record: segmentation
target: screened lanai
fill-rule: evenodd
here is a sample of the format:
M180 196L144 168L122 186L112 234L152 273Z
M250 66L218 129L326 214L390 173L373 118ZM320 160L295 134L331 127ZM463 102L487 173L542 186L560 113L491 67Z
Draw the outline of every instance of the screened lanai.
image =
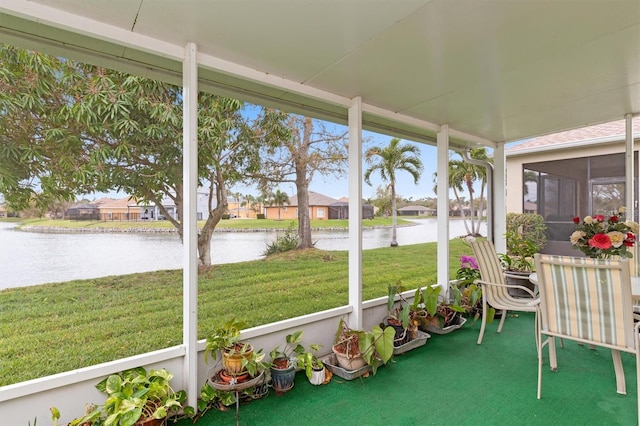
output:
M506 210L505 144L566 129L631 117L640 112L640 4L637 0L537 1L499 0L408 0L389 2L317 0L312 2L280 1L112 0L4 0L0 5L0 42L166 81L184 87L184 198L189 200L184 219L184 343L165 350L0 388L0 411L8 424L26 424L24 413L47 419L49 406L56 405L72 416L80 401L97 392L92 388L97 378L138 365L167 367L176 373L176 380L194 399L208 369L202 363L203 342L196 337L197 312L196 221L196 98L198 91L210 92L349 126L349 258L349 304L334 310L245 330L244 336L260 343L280 338L289 330L303 326L311 339L330 347L325 329L334 330L335 319L345 315L354 329L372 322L383 302L361 300L362 130L368 130L438 147L438 187L446 187L449 150L463 151L478 146L492 149L495 171L492 181L492 233L499 251L504 248L504 217ZM438 215L438 285L448 283L448 216ZM446 192L439 194L438 211L449 208ZM632 184L626 186L626 204L634 205ZM633 171L633 155L625 156L625 168ZM626 152L633 152L633 140L629 140Z

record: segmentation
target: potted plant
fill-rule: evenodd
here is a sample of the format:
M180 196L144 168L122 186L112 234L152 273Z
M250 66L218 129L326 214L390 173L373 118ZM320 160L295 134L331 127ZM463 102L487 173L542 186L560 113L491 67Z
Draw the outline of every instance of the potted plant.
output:
M393 328L388 327L383 330L379 325L374 326L371 331L357 330L353 330L348 327L344 319L341 319L337 329L332 349L336 356L340 366L346 370L353 371L358 370L367 365L371 366L373 374L375 374L380 363L386 364L393 357L393 342L395 338L395 332Z
M309 351L306 351L297 355L297 361L298 367L304 370L309 382L314 385L320 385L326 382L328 377L330 380L331 373L327 371L322 361L313 353ZM312 351L317 352L321 346L316 344L311 344L310 347Z
M276 393L280 395L286 392L292 388L294 384L296 369L298 362L297 356L304 353L305 349L301 343L303 331L297 331L285 337L285 345L281 352L280 346L275 347L270 353L271 361L271 368L270 366L272 386Z
M505 236L507 249L507 253L498 255L506 273L507 284L524 286L533 291L535 286L528 279L530 274L535 271L534 254L542 250L547 241L545 220L541 215L532 213L508 213L506 217L506 231Z
M419 303L420 311L416 314L416 318L419 318L421 329L438 334L445 334L462 327L467 319L462 316L467 310L461 303L460 293L457 287L453 287L454 296L452 300L444 300L440 295L442 287L435 285L426 287L415 297L419 297Z
M253 357L254 351L253 346L249 343L239 342L241 330L246 327L246 322L234 319L225 322L221 327L216 328L213 332L207 339L205 350L205 363L210 355L216 361L218 352L222 354L222 365L228 375L233 376L240 376L247 372L246 366L256 366L256 357Z
M184 391L174 392L170 385L170 380L174 375L164 369L146 371L142 366L111 375L94 386L99 390L107 394L107 398L102 406L91 406L85 416L73 420L68 424L72 426L90 424L103 424L107 426L157 426L165 424L166 419L170 413L177 413L182 407L182 403L187 399Z
M419 320L417 317L420 310L417 306L419 302L419 298L414 297L414 301L412 305L403 297L404 287L398 284L388 286L388 294L387 309L388 313L386 319L387 325L393 327L395 331L394 347L399 347L415 339L417 335ZM397 294L401 300L399 304L394 310L395 298ZM419 290L416 290L416 296L419 296Z

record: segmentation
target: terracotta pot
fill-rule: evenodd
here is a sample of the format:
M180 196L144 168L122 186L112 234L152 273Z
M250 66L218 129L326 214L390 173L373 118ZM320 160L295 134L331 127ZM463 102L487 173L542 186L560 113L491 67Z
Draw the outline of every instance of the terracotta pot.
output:
M142 420L137 421L134 426L162 426L166 425L166 417L161 419L149 418Z
M221 370L219 375L221 380L226 383L231 383L229 382L235 381L235 383L243 382L249 378L249 373L247 372L236 376L228 374L228 373L223 370L225 369Z
M223 366L226 370L229 375L236 376L242 374L247 371L242 367L242 359L244 358L249 359L253 352L253 347L249 344L247 344L249 349L242 353L239 353L241 346L240 346L235 350L231 354L228 350L223 351Z

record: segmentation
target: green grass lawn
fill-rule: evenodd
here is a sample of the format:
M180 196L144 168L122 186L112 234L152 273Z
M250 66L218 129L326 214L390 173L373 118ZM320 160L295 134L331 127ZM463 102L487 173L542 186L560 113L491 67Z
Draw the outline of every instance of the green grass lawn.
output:
M0 292L0 386L69 370L180 344L182 340L182 271L176 270L126 275L9 289ZM245 319L251 327L343 305L348 301L348 252L311 249L285 253L261 260L216 266L199 276L199 338L205 338L217 325L233 317ZM365 300L386 295L388 285L401 281L404 286L411 288L436 282L436 242L363 251L363 294ZM459 238L451 241L451 274L458 268L460 254L472 254Z

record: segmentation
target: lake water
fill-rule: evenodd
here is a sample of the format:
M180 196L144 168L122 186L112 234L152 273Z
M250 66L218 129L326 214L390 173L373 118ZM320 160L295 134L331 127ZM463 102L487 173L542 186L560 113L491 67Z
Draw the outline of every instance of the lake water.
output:
M97 277L182 268L182 246L176 233L98 233L94 234L76 233L42 233L18 231L15 224L0 222L0 289ZM266 245L276 238L277 232L215 232L212 241L212 264L232 263L260 259ZM437 224L435 218L413 220L414 226L397 228L397 239L400 246L437 241ZM313 231L314 247L325 250L348 250L348 231ZM391 228L363 229L363 249L388 247L391 239ZM462 220L450 221L450 237L455 237L466 234ZM483 223L481 233L486 236L486 228Z

